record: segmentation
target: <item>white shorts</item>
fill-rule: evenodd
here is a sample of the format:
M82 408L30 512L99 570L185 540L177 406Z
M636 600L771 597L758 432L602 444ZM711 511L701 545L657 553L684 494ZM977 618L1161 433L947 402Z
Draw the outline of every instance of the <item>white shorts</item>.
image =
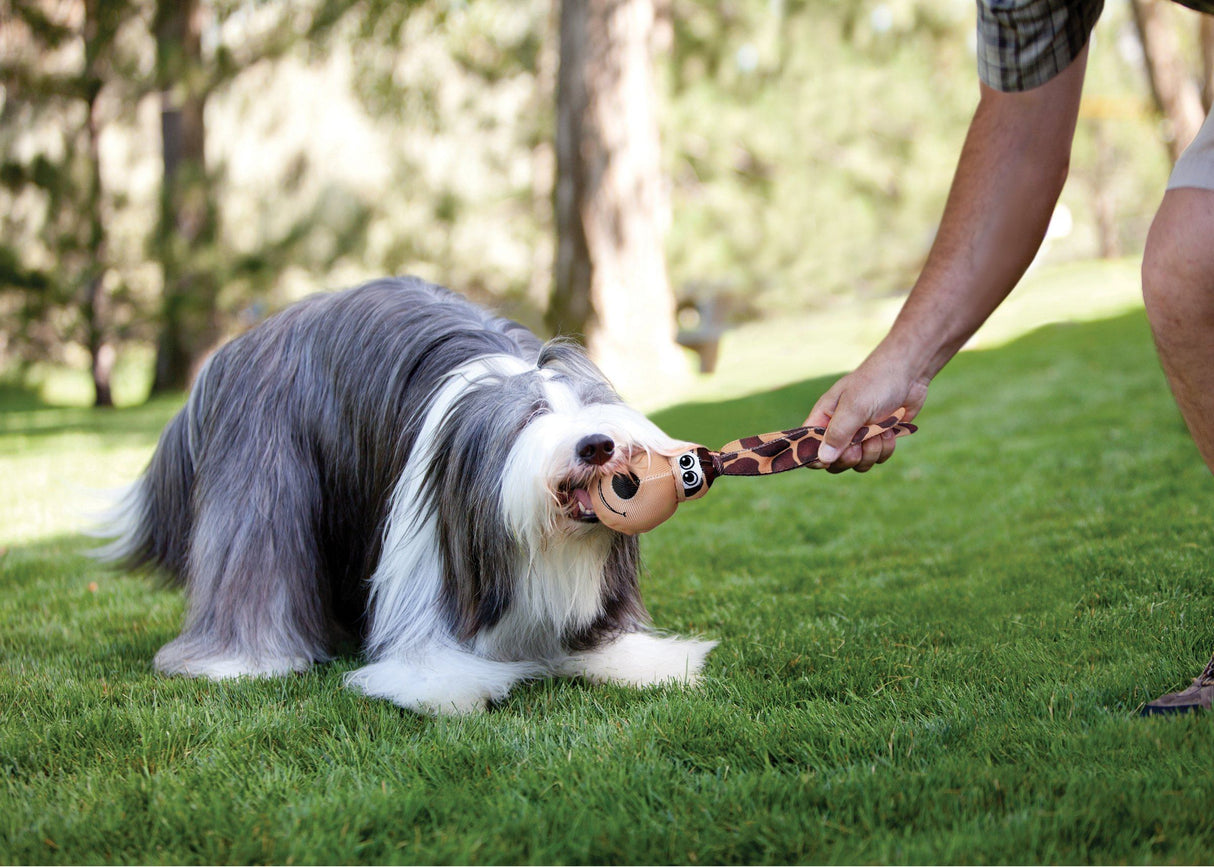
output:
M1214 110L1207 117L1196 137L1177 160L1168 182L1167 188L1194 187L1214 190Z

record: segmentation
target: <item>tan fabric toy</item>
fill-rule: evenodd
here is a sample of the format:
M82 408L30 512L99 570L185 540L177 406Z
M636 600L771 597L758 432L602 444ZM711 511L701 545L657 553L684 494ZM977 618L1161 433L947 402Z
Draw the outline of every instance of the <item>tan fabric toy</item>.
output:
M718 476L725 475L767 475L806 466L817 467L818 450L826 431L823 427L801 427L792 430L749 436L731 442L715 451L693 444L672 455L642 451L631 457L627 471L592 482L589 491L592 508L602 523L619 532L632 535L648 531L670 518L682 502L702 498ZM900 421L906 411L900 410L880 423L860 428L851 442L859 443L890 430L898 437L917 431L916 425Z

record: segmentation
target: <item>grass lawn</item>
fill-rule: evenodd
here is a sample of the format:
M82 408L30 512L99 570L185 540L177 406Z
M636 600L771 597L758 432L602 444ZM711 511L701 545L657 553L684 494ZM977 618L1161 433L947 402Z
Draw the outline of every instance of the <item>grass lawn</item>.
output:
M109 412L45 408L9 393L0 416L0 544L6 548L0 563L0 859L6 862L626 862L1209 862L1214 839L1214 717L1139 719L1144 701L1189 682L1214 650L1214 487L1172 404L1139 312L1104 321L1048 328L997 348L961 355L937 381L917 435L901 442L894 461L865 476L802 472L762 479L729 479L645 539L647 599L659 626L720 638L702 689L641 692L564 682L532 683L490 713L467 719L422 719L341 688L353 657L282 680L215 684L153 676L149 660L179 627L180 596L91 564L64 503L79 500L75 485L114 485L135 475L173 403ZM764 394L665 409L656 417L671 433L711 444L797 422L830 379L817 379Z

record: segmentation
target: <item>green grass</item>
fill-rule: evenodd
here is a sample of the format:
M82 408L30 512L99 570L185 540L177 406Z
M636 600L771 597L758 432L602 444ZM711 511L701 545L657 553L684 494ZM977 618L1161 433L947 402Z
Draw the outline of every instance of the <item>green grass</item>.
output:
M150 657L177 629L183 609L178 595L93 565L62 506L74 484L115 485L135 473L173 407L171 402L107 413L44 408L4 394L0 426L2 584L0 588L0 860L7 862L520 862L524 863L991 862L1208 862L1214 838L1214 716L1140 720L1135 711L1154 695L1187 683L1214 650L1214 596L1210 564L1214 488L1171 402L1142 315L1045 329L997 349L962 354L938 380L916 436L902 441L893 462L863 476L802 472L764 479L729 479L645 539L645 594L659 626L720 638L702 689L641 692L556 681L526 685L490 713L467 719L422 719L341 688L353 657L282 680L217 684L155 677ZM669 409L656 417L670 432L712 445L800 420L828 378L748 397Z

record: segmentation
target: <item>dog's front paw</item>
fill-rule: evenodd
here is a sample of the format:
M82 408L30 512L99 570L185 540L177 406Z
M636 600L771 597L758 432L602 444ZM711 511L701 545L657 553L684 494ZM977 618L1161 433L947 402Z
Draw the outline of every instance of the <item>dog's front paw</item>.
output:
M385 699L414 712L432 715L463 715L485 710L492 697L488 691L475 688L456 688L434 672L419 666L389 661L371 664L348 674L345 681L347 686L355 689L370 697Z
M348 674L346 678L346 685L372 697L382 698L415 712L433 715L463 715L483 711L492 703L504 699L515 683L539 673L537 665L525 663L508 663L489 660L461 651L448 651L411 660L385 660L373 663Z
M581 676L592 682L612 682L641 687L667 683L697 684L707 656L716 645L716 641L683 638L638 632L625 634L612 642L596 649L572 655L561 665L559 673L568 676Z

